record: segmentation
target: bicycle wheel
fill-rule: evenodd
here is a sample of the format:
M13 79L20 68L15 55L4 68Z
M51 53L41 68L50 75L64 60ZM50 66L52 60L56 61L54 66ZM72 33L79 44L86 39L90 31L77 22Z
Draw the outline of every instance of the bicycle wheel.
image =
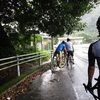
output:
M52 58L52 59L51 63L52 61L51 67L51 71L54 72L58 66L59 64L58 59L57 61L57 57Z
M69 57L67 55L66 60L66 64L68 70L69 68Z
M100 100L100 77L99 75L98 82L98 87L97 91L98 93L98 99Z
M72 68L72 64L73 66L71 54L69 57L69 63L71 70Z
M66 59L64 53L62 56L62 66L63 68L66 64Z

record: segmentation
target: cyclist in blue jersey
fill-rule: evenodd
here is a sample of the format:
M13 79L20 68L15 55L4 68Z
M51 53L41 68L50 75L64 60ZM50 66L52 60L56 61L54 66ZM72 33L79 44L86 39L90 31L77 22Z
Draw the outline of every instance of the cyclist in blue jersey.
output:
M57 55L58 54L60 62L60 65L62 62L62 51L64 51L65 56L67 54L66 43L65 41L62 41L58 46L55 51L54 54L53 59L55 55L56 57ZM61 64L60 66L61 68Z
M100 100L100 39L98 40L97 41L90 44L88 52L88 81L87 86L89 90L92 86L92 81L95 69L95 60L97 60L97 64L99 69L99 73L98 82L99 83L98 86L98 92L99 100ZM100 37L100 17L99 17L96 24L97 26L97 27L99 34L98 36Z

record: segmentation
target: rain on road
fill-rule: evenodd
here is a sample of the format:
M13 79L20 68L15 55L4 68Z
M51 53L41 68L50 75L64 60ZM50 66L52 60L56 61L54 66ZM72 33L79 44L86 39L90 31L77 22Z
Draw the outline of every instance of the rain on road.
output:
M83 83L87 83L87 72L88 62L87 55L88 49L88 45L83 46L81 45L77 47L76 45L75 54L75 68L72 69L74 70L70 70L69 75L70 76L72 81L73 87L77 96L77 99L80 100L94 100L94 98L88 93L86 93L84 87L82 85ZM98 68L96 68L94 76L94 78L97 78L99 73L98 70ZM93 80L93 85L95 82L95 80Z
M87 52L88 48L87 46L79 45L80 46L75 46L75 63L72 69L68 69L65 67L59 70L55 73L51 73L51 71L50 70L46 72L41 76L37 77L37 79L33 81L32 85L32 89L30 90L26 93L22 95L15 99L18 100L94 100L92 96L88 93L86 93L84 87L83 88L83 83L87 83L87 66L88 68L87 59ZM94 77L96 78L98 75L98 69L96 68ZM93 83L95 82L94 80Z

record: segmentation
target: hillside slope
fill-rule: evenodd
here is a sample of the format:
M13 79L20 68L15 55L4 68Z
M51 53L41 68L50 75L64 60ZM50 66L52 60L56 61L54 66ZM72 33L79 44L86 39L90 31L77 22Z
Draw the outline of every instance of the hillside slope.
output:
M96 22L98 18L100 15L100 5L99 5L89 13L84 15L82 18L82 22L86 22L87 24L87 26L84 30L84 31L89 32L97 32L96 26Z

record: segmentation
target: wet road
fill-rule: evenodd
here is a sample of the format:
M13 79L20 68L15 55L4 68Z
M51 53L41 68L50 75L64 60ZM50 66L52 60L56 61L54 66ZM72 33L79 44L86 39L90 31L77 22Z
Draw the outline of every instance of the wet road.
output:
M75 63L72 69L67 69L66 65L64 68L58 70L57 72L53 73L49 70L42 75L37 77L36 80L34 80L31 86L31 90L30 90L24 94L15 99L18 100L94 100L92 96L88 93L86 93L84 88L82 84L85 83L87 83L87 65L88 67L87 60L87 48L79 47L76 46L75 49ZM98 75L98 69L96 68L94 77L97 77Z
M78 50L76 47L75 54L75 66L73 70L70 70L69 75L71 78L74 90L76 91L76 93L78 100L94 100L94 98L88 93L86 93L82 85L83 83L87 83L87 71L88 63L87 58L88 46L80 46L79 48L78 46ZM99 73L98 68L96 68L95 71L94 78L97 78ZM95 80L93 80L93 85L95 82Z

